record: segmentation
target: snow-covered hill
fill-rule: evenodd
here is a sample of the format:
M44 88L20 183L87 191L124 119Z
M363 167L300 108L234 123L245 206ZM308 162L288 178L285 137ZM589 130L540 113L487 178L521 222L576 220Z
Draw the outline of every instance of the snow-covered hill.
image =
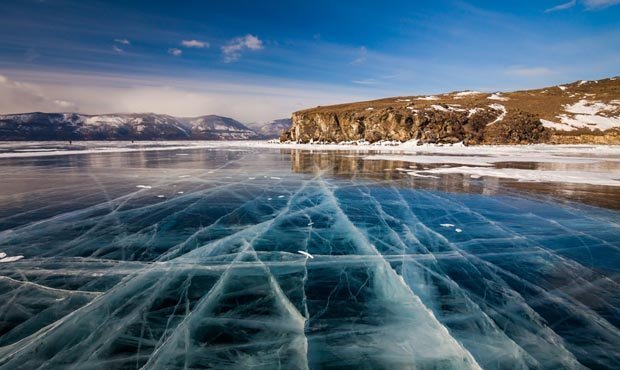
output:
M292 123L291 118L287 118L283 119L278 119L267 123L261 122L256 123L248 124L248 126L258 133L262 138L268 139L279 138L283 131L287 130L291 127Z
M191 118L179 118L167 115L149 113L143 114L120 114L88 115L73 113L37 113L32 113L5 115L0 115L0 140L77 140L81 139L96 140L151 140L155 139L178 140L186 139L199 140L237 140L254 139L258 137L257 133L232 118L210 115Z

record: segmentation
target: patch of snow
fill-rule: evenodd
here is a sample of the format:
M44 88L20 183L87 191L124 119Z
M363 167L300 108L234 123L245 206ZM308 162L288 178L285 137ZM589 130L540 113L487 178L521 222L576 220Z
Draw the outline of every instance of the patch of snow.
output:
M493 122L489 123L489 125L502 121L505 117L507 113L507 109L503 105L495 103L488 106L490 107L490 108L501 111L500 115L496 118Z
M450 110L440 105L434 104L432 106L431 104L431 108L435 110L444 111L442 112L447 112Z
M412 100L410 99L397 99L396 102L409 102Z
M439 178L439 177L431 175L427 175L421 174L415 171L406 171L406 174L414 177L425 178L435 178L435 179Z
M614 103L608 104L598 101L590 101L583 99L574 104L564 106L565 110L568 114L563 114L558 117L562 123L575 128L582 128L597 129L604 131L613 128L620 127L620 116L609 116L620 109L620 105ZM602 112L607 115L601 115Z
M495 93L486 98L490 100L502 101L506 101L510 100L509 98L501 96L501 94L499 93Z
M567 87L565 86L559 85L558 88L563 91L566 91Z
M585 84L591 81L583 80L579 82L578 85L580 86Z
M491 167L498 163L507 162L527 162L550 163L592 164L601 162L603 159L571 156L539 155L535 153L523 153L519 155L511 154L498 154L487 154L486 156L466 155L428 155L416 154L418 155L377 154L364 157L364 160L384 160L399 161L420 164L447 164L473 166L479 166ZM397 170L404 171L412 171L408 169L397 168Z
M481 94L481 92L475 91L463 91L454 94L456 100L457 99L461 99L468 96L477 95Z
M451 228L455 226L454 224L446 223L442 224L439 225L445 228Z
M375 109L373 107L369 107L365 109L367 110L365 111L371 111Z
M460 112L464 112L467 110L460 108L462 106L458 104L448 104L448 109L451 111Z
M110 125L116 127L126 123L128 121L122 117L116 116L107 115L105 116L87 116L84 122L87 125L99 126L104 125Z
M434 100L438 100L438 97L431 95L432 96L419 97L415 99L420 100L428 100L426 101Z
M136 185L136 188L151 189L152 187L153 186L143 185Z
M457 228L454 230L458 233L461 233L462 231L462 229L458 228Z
M564 123L558 123L550 121L543 119L540 120L544 127L549 128L550 128L561 131L571 131L576 130L576 128Z
M620 108L613 105L611 105L600 102L594 102L582 99L578 102L572 105L565 105L565 110L570 113L581 114L586 114L593 115L599 113L603 111L611 111Z
M485 111L485 109L481 108L471 108L473 109L469 109L468 113L468 117L470 117L479 112Z
M584 171L563 171L531 170L507 168L471 167L465 166L461 167L437 168L426 172L437 174L459 174L485 176L517 180L524 182L554 182L584 184L592 185L615 186L620 186L620 180L617 173L609 172L590 172L584 173Z

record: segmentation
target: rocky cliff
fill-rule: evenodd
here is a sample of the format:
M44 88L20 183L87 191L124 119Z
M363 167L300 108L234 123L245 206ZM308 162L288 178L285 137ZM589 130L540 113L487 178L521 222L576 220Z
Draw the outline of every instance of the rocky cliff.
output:
M191 118L180 118L167 115L149 113L145 114L122 114L88 115L73 113L38 113L0 115L0 140L245 140L258 138L258 134L232 118L210 115Z
M332 106L318 107L297 112L292 115L292 127L279 137L281 141L312 142L340 142L364 140L370 142L386 140L400 141L417 140L421 143L510 144L542 143L597 143L620 144L620 77L595 81L582 81L542 89L504 93L484 93L473 91L454 92L440 95L399 97Z

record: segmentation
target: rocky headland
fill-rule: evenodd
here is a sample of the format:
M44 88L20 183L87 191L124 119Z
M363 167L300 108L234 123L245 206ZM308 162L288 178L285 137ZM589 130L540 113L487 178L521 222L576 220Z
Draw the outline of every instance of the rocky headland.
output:
M281 142L315 143L324 142L336 143L362 141L371 142L416 140L420 143L455 143L462 142L467 145L486 144L575 143L620 144L620 78L609 78L596 81L581 81L534 90L488 93L473 91L465 91L426 96L405 96L330 106L322 106L295 112L292 116L292 126L279 137Z

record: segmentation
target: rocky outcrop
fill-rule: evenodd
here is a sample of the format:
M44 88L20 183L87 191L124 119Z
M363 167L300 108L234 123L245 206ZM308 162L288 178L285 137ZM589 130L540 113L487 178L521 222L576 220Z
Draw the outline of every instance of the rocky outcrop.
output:
M523 112L514 112L503 118L503 111L491 108L471 110L455 109L448 106L440 106L442 109L433 108L416 111L391 107L366 111L326 112L298 112L293 114L293 127L281 136L281 141L294 141L302 143L317 142L339 142L364 140L369 142L386 141L402 141L417 140L421 143L453 143L462 142L468 145L481 144L536 143L547 140L548 134L540 121L531 115Z
M615 132L620 128L620 79L613 78L599 81L583 81L543 89L505 93L483 93L471 91L449 93L440 95L391 98L372 101L313 108L293 113L291 129L281 135L279 140L304 143L317 142L343 142L364 140L369 142L418 140L419 143L453 143L462 142L466 144L516 144L561 142L566 143L617 143Z

